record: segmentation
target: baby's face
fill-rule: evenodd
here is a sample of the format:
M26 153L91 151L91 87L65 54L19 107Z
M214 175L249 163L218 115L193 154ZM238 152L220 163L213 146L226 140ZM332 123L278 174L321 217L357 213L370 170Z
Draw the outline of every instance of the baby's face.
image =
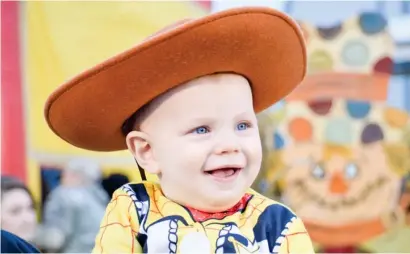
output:
M175 89L156 102L155 108L143 122L140 129L146 136L147 146L134 153L142 166L152 173L158 173L164 194L169 198L181 204L208 212L222 211L231 207L237 203L255 179L260 169L262 153L257 121L253 108L251 88L247 80L240 76L232 74L218 74L197 79ZM129 146L134 142L138 145L138 141L133 141L133 134L127 136Z

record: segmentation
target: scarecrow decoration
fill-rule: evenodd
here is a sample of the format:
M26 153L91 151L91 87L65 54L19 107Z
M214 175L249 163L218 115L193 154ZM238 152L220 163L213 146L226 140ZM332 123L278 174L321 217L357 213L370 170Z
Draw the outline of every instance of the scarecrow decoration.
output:
M319 252L410 252L410 225L406 225L406 213L409 209L410 199L408 193L409 186L404 179L410 170L409 114L387 104L388 86L393 67L392 57L394 50L394 43L386 28L387 21L378 13L363 13L334 27L320 28L301 22L308 48L308 75L304 82L286 98L283 107L278 110L268 110L260 114L260 131L264 141L265 157L263 164L263 170L255 187L265 195L281 198L287 204L302 218Z

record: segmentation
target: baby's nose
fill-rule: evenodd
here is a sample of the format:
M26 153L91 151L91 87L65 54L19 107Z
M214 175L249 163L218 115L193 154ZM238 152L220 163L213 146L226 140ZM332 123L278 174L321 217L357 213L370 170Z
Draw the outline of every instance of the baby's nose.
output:
M218 154L224 154L237 153L241 150L240 147L239 142L234 138L226 138L225 136L225 139L221 140L218 144L215 149L215 153Z
M239 147L232 145L225 145L227 146L222 146L217 148L216 151L217 154L225 154L236 153L240 151Z

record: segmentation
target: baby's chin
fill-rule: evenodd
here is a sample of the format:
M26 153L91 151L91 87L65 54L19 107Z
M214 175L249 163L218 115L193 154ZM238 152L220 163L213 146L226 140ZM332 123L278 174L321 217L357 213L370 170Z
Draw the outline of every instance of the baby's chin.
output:
M168 188L164 185L162 189L165 196L169 199L177 203L186 207L193 208L203 212L214 213L219 212L223 212L235 206L242 198L245 194L249 187L240 185L242 186L235 186L234 188L222 190L214 188L196 189L190 190L180 190L176 191L175 188Z
M190 203L194 205L189 206L191 207L201 211L211 213L223 212L228 210L235 206L241 199L245 193L227 195L224 193L226 195L219 195L219 197L217 193L211 197L207 197L202 199L203 200L198 199Z

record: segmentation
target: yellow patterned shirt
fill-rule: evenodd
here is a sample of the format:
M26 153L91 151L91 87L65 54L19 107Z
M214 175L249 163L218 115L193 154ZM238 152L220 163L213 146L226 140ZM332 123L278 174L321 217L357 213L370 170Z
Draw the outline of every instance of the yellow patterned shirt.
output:
M251 190L245 194L242 204L233 212L218 213L218 215L206 214L182 206L166 198L163 194L159 185L155 183L146 182L137 184L128 184L117 190L108 206L99 231L93 253L216 253L314 253L310 238L302 222L290 209Z

